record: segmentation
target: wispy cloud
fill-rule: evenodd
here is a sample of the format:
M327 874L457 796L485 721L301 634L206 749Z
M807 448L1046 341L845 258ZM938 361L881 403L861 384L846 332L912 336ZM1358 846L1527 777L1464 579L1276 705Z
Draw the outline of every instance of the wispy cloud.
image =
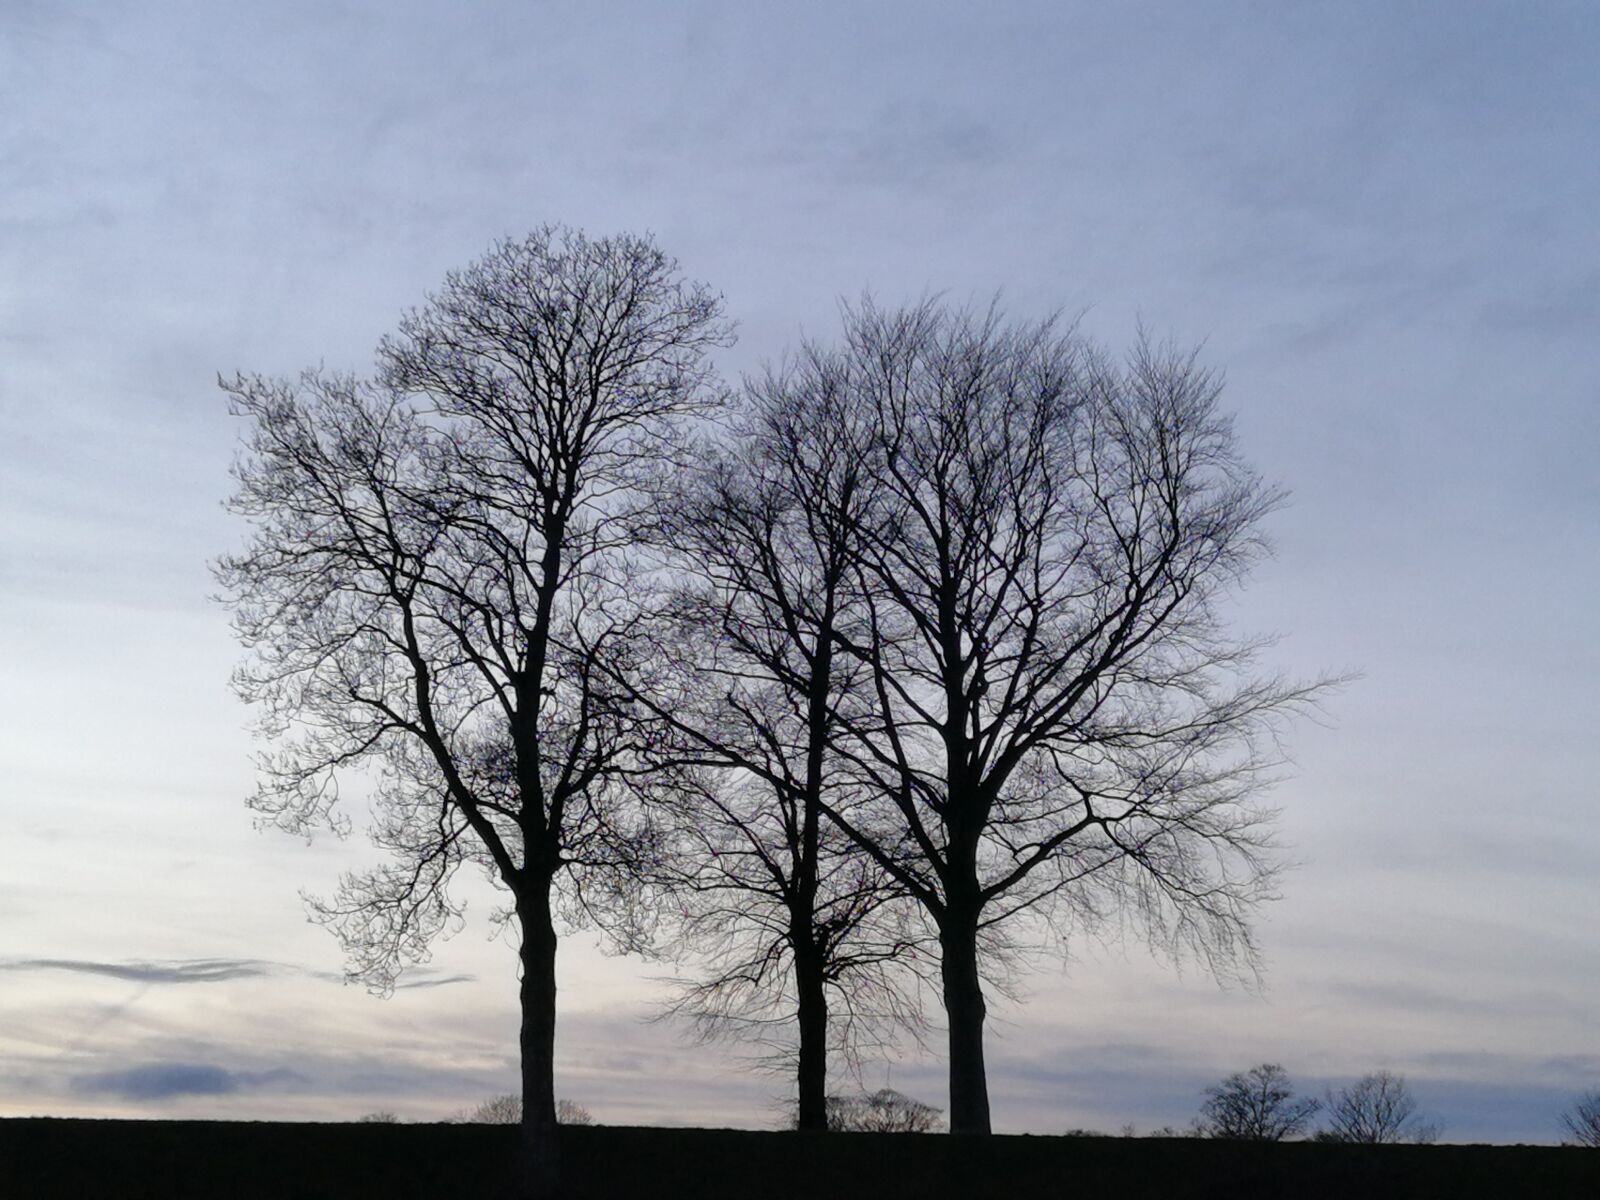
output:
M155 961L106 961L38 958L0 960L0 972L22 973L41 971L58 971L99 976L149 985L162 984L202 984L273 975L293 974L342 983L343 977L336 973L256 959L233 959L219 958ZM475 981L476 975L460 973L430 978L426 968L413 968L411 977L397 984L397 988L409 989L432 988Z
M286 1067L257 1072L241 1072L206 1063L167 1062L143 1064L132 1068L82 1075L71 1080L70 1089L77 1094L106 1095L137 1101L160 1100L183 1095L225 1095L277 1085L291 1087L308 1082L305 1076Z
M417 978L409 979L399 982L395 985L397 989L411 989L434 988L453 984L474 982L477 976L470 974L454 974L435 978Z
M243 978L263 976L282 969L277 964L251 959L215 959L169 960L164 962L134 961L119 962L65 959L22 959L0 961L0 971L17 973L37 971L61 971L96 975L145 984L173 984L214 983Z

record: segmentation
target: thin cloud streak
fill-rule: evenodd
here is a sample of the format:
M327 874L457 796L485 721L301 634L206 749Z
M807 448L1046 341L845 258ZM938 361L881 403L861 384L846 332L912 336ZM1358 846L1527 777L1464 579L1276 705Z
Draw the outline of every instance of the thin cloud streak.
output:
M279 965L256 960L203 959L160 963L144 962L101 962L59 959L25 959L21 960L0 960L0 971L16 973L34 971L60 971L96 975L146 984L204 984L265 975L282 969Z
M159 962L123 961L119 962L40 958L0 960L0 972L58 971L101 976L149 985L164 984L210 984L277 974L297 974L316 979L344 983L345 977L337 973L256 959L202 959ZM424 989L474 982L476 974L459 973L433 978L428 978L428 967L412 967L406 978L396 984L396 989Z
M474 982L477 977L472 974L456 974L433 979L425 978L421 979L405 978L395 984L396 990L411 989L428 989L457 984ZM411 968L411 974L416 973L417 968Z

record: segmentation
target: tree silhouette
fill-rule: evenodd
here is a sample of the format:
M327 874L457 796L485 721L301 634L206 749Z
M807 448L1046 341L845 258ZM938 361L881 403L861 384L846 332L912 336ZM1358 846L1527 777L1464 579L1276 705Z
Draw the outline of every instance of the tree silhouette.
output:
M747 384L736 411L731 445L718 453L707 447L703 469L690 473L662 509L659 536L678 585L649 634L667 661L641 698L667 728L662 753L700 766L699 787L680 779L675 868L668 882L679 915L677 944L691 948L707 972L681 988L672 1011L690 1018L704 1036L735 1036L779 1047L775 1060L795 1069L800 1129L828 1128L826 1074L830 1047L852 1061L865 1048L880 1048L920 1021L916 987L905 975L921 933L908 922L893 878L823 817L824 798L847 785L829 748L838 708L847 703L861 671L836 655L839 631L860 621L846 603L861 518L873 500L864 454L868 430L849 407L857 399L838 383L838 359L809 346L783 369Z
M890 1088L884 1088L874 1092L845 1095L830 1095L827 1099L827 1129L839 1132L891 1133L924 1133L936 1131L942 1127L941 1110Z
M1228 1077L1207 1090L1196 1128L1205 1136L1219 1139L1278 1141L1300 1134L1321 1106L1314 1098L1296 1098L1285 1070L1279 1064L1266 1063Z
M1352 1084L1329 1095L1327 1101L1328 1127L1319 1133L1319 1140L1371 1144L1408 1143L1427 1144L1436 1141L1440 1131L1437 1125L1420 1118L1416 1101L1402 1076L1380 1070L1364 1076Z
M864 702L835 708L832 744L859 785L824 803L828 816L912 896L937 934L949 1043L951 1126L956 1132L988 1132L990 1121L984 1061L985 973L993 987L995 957L1029 921L1066 927L1131 917L1173 953L1193 953L1217 971L1254 967L1249 914L1273 889L1265 811L1252 802L1275 751L1274 725L1312 690L1252 673L1253 646L1225 633L1220 602L1266 550L1260 523L1280 498L1240 460L1230 423L1217 409L1221 382L1188 355L1140 343L1122 366L1055 322L1009 323L997 312L954 312L932 301L893 313L867 303L845 314L843 383L857 395L873 436L865 457L876 488L851 577L851 622L835 630L841 656L852 661Z
M458 1118L462 1124L517 1125L521 1123L524 1107L520 1098L515 1093L504 1093L484 1100Z
M459 1123L499 1125L518 1125L522 1123L524 1107L520 1097L512 1093L505 1093L484 1100L473 1108L460 1114L456 1119ZM556 1102L557 1124L569 1126L585 1126L593 1124L593 1118L587 1108L570 1099L562 1098Z
M592 1114L585 1106L566 1098L562 1098L557 1101L557 1119L559 1124L567 1126L587 1126L595 1124Z
M1562 1114L1562 1123L1569 1137L1569 1144L1600 1149L1600 1090L1580 1096L1567 1111Z
M250 429L231 508L253 526L248 548L216 565L250 659L237 677L241 695L263 707L262 727L279 749L264 757L256 810L296 833L344 820L336 807L340 774L365 765L377 769L375 841L392 855L390 864L344 879L337 897L314 908L350 952L350 974L382 990L457 916L447 885L460 863L473 863L508 890L520 932L522 1116L530 1147L557 1122L552 1076L556 1007L556 924L623 920L638 866L652 854L652 834L637 800L638 715L614 679L626 673L619 627L629 615L628 556L636 517L675 458L680 422L707 413L718 399L703 354L729 337L718 296L678 277L676 264L644 237L591 240L571 229L544 228L447 277L443 288L380 344L375 382L311 371L295 382L241 376L223 385Z

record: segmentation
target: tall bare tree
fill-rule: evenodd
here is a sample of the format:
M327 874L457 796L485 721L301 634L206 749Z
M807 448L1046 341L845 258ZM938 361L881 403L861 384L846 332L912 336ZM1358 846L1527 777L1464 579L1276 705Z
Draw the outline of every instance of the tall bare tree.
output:
M729 446L690 474L662 510L661 543L674 567L677 590L654 634L669 648L670 667L643 698L670 729L675 754L702 767L700 788L680 787L678 871L671 883L680 903L679 943L694 947L708 972L682 990L673 1009L711 1037L730 1034L777 1046L795 1071L799 1128L825 1130L829 1048L852 1060L864 1047L880 1048L918 1020L918 987L910 971L919 939L891 876L822 817L823 798L841 786L827 748L837 710L848 701L860 668L836 662L838 630L860 619L845 606L862 514L871 505L874 485L863 455L870 429L850 406L860 400L840 375L845 361L808 346L783 368L745 385Z
M508 890L520 932L522 1121L531 1141L557 1123L553 1088L557 923L611 916L650 840L637 806L637 714L617 682L632 526L663 466L675 462L680 422L707 413L719 400L704 354L731 338L717 295L680 277L675 263L645 237L588 238L572 229L544 228L447 277L443 288L381 343L375 382L312 372L293 382L242 376L224 384L236 413L251 422L231 507L253 526L248 548L216 566L251 658L237 676L240 693L263 708L262 726L280 748L266 758L254 808L282 827L300 832L338 819L337 778L366 765L378 772L376 840L392 862L343 881L338 896L315 910L345 942L352 975L384 989L458 913L446 889L458 865L473 862Z
M1251 673L1253 645L1227 635L1220 604L1265 550L1260 522L1280 498L1240 460L1230 422L1218 410L1220 380L1189 355L1140 344L1120 366L1055 322L1009 323L997 312L956 312L931 301L894 313L867 303L845 314L844 354L876 435L866 459L877 489L851 576L852 621L834 632L870 703L834 711L833 744L860 784L828 814L918 901L938 934L949 1045L951 1127L955 1132L988 1132L990 1117L984 1062L984 947L1035 918L1057 927L1132 915L1171 950L1194 952L1219 971L1253 963L1250 910L1273 891L1265 811L1251 801L1272 756L1275 719L1307 696L1306 689Z

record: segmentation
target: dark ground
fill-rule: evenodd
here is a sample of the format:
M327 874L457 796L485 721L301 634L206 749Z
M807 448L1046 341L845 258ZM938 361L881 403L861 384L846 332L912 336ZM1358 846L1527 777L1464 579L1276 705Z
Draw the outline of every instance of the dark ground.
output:
M983 1140L935 1135L810 1135L712 1130L593 1127L564 1129L561 1154L566 1193L572 1197L640 1197L646 1200L780 1200L791 1197L891 1198L1085 1197L1115 1200L1336 1196L1359 1200L1398 1198L1600 1198L1600 1151L1566 1148L1515 1146L1354 1147L1301 1143L1264 1145L1181 1139L999 1136ZM0 1199L31 1200L56 1197L167 1198L456 1198L497 1196L518 1135L513 1127L478 1126L0 1119Z

